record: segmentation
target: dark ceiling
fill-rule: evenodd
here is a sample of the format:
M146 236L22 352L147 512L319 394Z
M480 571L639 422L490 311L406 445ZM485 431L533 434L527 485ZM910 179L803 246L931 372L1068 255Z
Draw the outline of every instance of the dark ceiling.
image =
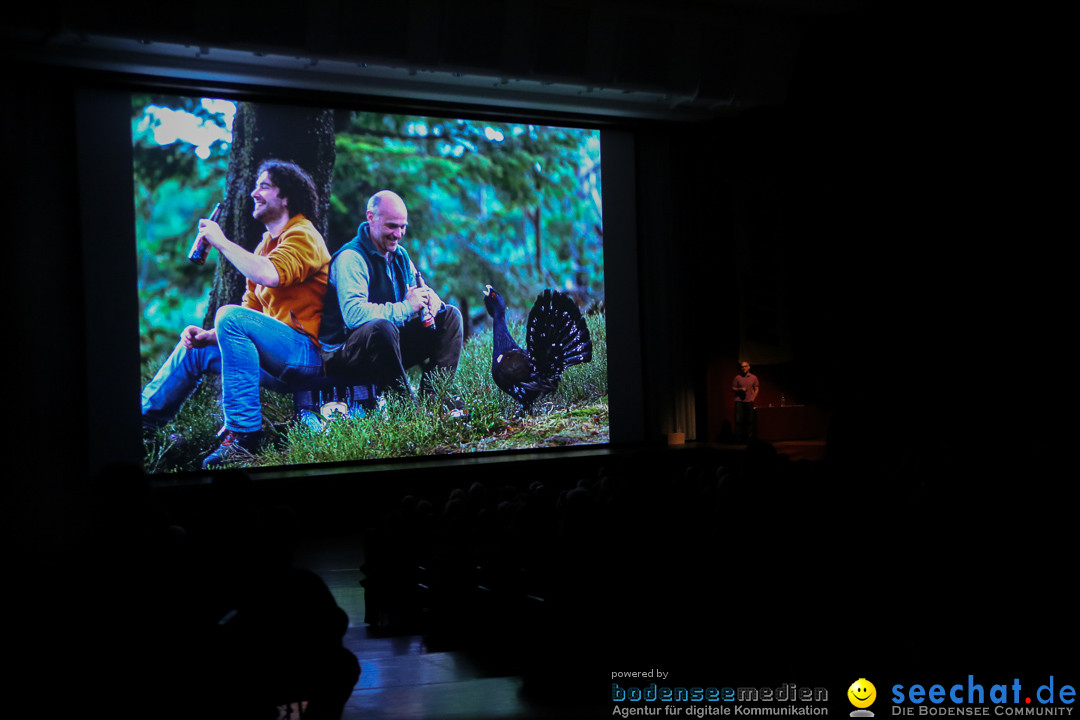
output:
M584 113L602 116L678 120L709 118L758 106L784 103L805 26L857 11L856 0L734 0L725 2L697 0L405 0L395 3L308 0L288 3L247 0L197 0L188 4L134 2L98 4L41 0L24 4L0 28L6 52L34 62L177 79L336 92Z

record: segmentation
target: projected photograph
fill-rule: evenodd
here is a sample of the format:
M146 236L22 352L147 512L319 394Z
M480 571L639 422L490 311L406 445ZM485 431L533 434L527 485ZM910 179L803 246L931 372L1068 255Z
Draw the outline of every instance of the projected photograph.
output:
M133 171L142 373L141 398L145 470L152 474L363 461L609 443L600 136L597 129L291 106L216 98L137 95L132 98Z

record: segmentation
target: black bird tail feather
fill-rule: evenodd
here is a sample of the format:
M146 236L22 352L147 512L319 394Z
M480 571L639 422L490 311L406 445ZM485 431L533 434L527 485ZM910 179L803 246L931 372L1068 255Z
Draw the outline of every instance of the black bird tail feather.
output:
M572 298L555 290L545 289L538 297L528 317L526 342L528 353L533 359L539 374L543 377L558 377L569 367L578 364L588 362L592 359L592 346L590 333L577 305Z

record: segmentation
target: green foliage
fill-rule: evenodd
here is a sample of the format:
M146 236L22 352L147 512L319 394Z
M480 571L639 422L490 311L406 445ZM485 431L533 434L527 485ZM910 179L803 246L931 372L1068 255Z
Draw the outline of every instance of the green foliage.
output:
M347 130L338 133L330 245L339 246L352 237L363 220L367 197L383 188L399 193L408 204L410 225L405 245L440 297L473 303L485 283L496 284L511 304L530 302L541 287L574 288L580 295L599 302L603 292L602 223L599 201L599 136L596 131L543 126L355 113Z
M393 189L406 200L410 224L404 245L437 294L467 311L470 335L457 374L444 390L467 402L468 419L450 419L439 405L423 402L419 411L390 402L382 411L359 420L341 420L317 435L291 421L291 399L264 392L264 415L283 431L259 463L272 464L469 451L529 444L533 432L571 437L567 425L590 426L586 442L603 442L606 435L606 349L602 316L589 316L594 340L594 361L567 371L559 391L545 401L536 417L523 417L514 402L494 386L490 379L491 326L482 310L482 289L486 283L496 286L511 306L511 331L523 339L523 312L545 286L571 291L587 307L602 307L604 293L599 131L532 125L357 112L339 116L326 242L332 252L353 237L364 216L367 198L379 189ZM132 102L132 122L142 361L151 369L153 359L171 350L183 326L204 322L217 253L202 267L185 261L198 222L223 195L227 176L233 105L193 98L140 96ZM210 383L189 400L173 425L147 439L148 468L191 470L215 447L221 411ZM187 121L191 135L169 138L155 135L171 116Z
M603 300L603 270L599 132L582 129L354 112L338 132L327 242L332 251L350 239L363 219L367 199L373 192L387 187L401 194L409 207L410 226L405 245L440 297L474 307L484 284L495 284L513 306L529 302L542 287L572 289L589 304ZM201 323L206 314L208 289L214 274L215 252L205 267L184 260L198 222L224 194L231 129L230 105L198 98L142 95L132 101L132 127L142 352L144 361L170 348L182 326ZM190 135L159 137L175 117L183 119Z
M133 170L135 186L136 250L137 254L141 349L143 360L169 351L183 326L201 323L206 311L206 291L214 269L215 255L202 267L185 260L200 218L207 216L214 203L222 199L226 168L228 143L223 140L209 141L214 136L228 137L226 116L200 101L191 98L136 96L132 105ZM163 118L180 113L192 128L204 128L208 144L205 150L184 139L158 136L155 131L163 128Z

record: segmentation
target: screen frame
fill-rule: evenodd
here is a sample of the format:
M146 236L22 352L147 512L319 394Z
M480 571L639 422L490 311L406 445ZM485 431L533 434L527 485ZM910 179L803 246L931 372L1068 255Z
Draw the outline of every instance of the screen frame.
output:
M138 398L141 388L138 341L137 266L132 244L135 236L130 119L132 93L144 92L229 98L233 100L439 116L526 122L587 128L600 130L603 183L605 306L619 310L607 313L610 438L607 444L474 453L456 455L244 469L253 477L311 476L515 459L603 453L640 445L644 439L643 398L636 225L635 146L633 122L586 115L495 109L473 105L288 90L129 77L105 83L83 85L76 94L76 132L83 277L85 298L88 468L91 473L119 464L138 464L143 461ZM152 475L154 482L205 482L213 472Z

